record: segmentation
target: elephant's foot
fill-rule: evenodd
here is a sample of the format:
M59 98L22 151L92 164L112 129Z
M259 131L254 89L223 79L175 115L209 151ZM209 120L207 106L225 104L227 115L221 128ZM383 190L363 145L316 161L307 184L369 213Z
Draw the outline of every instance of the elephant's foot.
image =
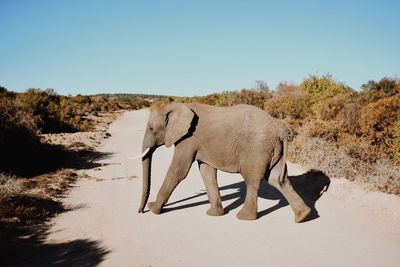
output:
M224 209L222 208L211 208L207 210L207 215L212 216L220 216L225 214Z
M298 223L303 222L311 213L311 209L307 206L302 209L295 212L295 222Z
M253 220L257 219L257 212L255 211L251 211L248 209L242 208L236 215L238 219L245 220Z
M162 206L157 204L157 202L149 202L148 205L147 205L150 210L151 212L152 210L152 213L156 214L160 214L161 212Z

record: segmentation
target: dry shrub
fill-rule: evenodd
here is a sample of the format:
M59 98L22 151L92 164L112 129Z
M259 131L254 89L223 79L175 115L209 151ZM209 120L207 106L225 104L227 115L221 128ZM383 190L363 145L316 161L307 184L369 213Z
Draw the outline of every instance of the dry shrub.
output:
M231 94L228 102L227 105L230 106L241 104L246 104L255 106L261 109L265 108L264 107L264 103L267 99L271 98L271 94L267 91L259 90L251 90L243 89L238 93L233 93Z
M0 202L4 199L17 195L23 192L23 184L21 180L12 175L7 175L3 173L0 173Z
M272 97L272 94L266 90L243 89L239 92L235 91L231 92L224 92L221 94L212 94L207 96L194 98L193 100L197 102L211 105L220 106L232 106L242 104L246 104L256 106L262 109L264 108L264 102L268 99Z
M80 104L71 100L72 98L57 95L52 91L42 91L38 89L28 89L26 92L18 94L14 102L23 110L27 113L31 114L35 120L35 123L42 133L76 132L74 131L84 130L80 125L84 120L82 117L83 114L78 113Z
M62 170L55 173L51 173L34 177L30 179L17 179L13 177L6 177L6 181L2 182L0 174L0 221L17 222L23 224L28 224L38 222L50 217L61 210L62 206L60 202L58 205L54 206L55 202L66 193L71 186L77 179L77 175L70 170Z
M290 92L297 91L299 90L299 86L298 86L293 83L289 83L285 81L284 82L280 82L276 88L274 92L273 97L279 97L285 94L286 93Z
M38 135L39 129L36 124L36 120L31 114L27 112L16 102L11 99L1 98L0 101L0 146L1 150L0 157L0 171L9 171L15 163L28 155L34 156L35 152L34 151L36 147L41 143Z
M31 113L27 112L19 102L4 98L0 99L0 126L1 124L0 133L0 140L7 137L15 135L28 136L32 136L36 135L39 131L37 124L37 119Z
M338 95L340 96L336 96L329 98L326 99L321 103L319 113L320 117L324 120L332 120L336 118L339 113L343 110L345 105L348 100L348 98L342 95Z
M342 126L337 123L331 123L331 121L326 121L313 117L305 121L302 128L298 130L306 137L311 138L316 137L324 139L330 142L335 142L335 143L339 141L342 133L343 132L341 127Z
M21 113L25 113L24 117L19 115L20 119L30 120L33 128L34 127L42 133L58 133L65 132L88 131L93 130L93 125L87 117L89 115L95 115L99 112L110 112L122 109L139 109L143 107L149 107L150 103L146 100L142 99L132 98L125 96L110 98L103 96L86 96L78 95L74 97L57 95L52 88L44 91L32 88L23 93L14 93L10 92L4 88L0 86L0 101L3 107L8 106L2 109L6 116L12 117L15 112L11 110L16 108Z
M54 133L84 131L92 130L93 126L92 119L87 118L90 113L94 113L98 110L114 110L120 108L118 100L108 100L101 97L97 99L87 96L66 97L55 94L53 90L42 91L37 89L30 89L23 93L15 93L11 92L0 86L0 147L1 151L0 156L0 172L11 173L22 176L33 175L39 172L43 169L50 169L60 164L63 156L66 152L62 147L54 146L42 143L39 134L44 133Z
M363 90L360 94L361 101L365 104L376 102L380 99L390 97L396 94L400 93L400 80L386 77L384 77L378 82L371 80L361 86L362 90Z
M150 102L148 100L141 99L134 101L130 101L129 103L125 103L125 101L122 101L122 107L125 109L129 109L136 110L144 108L150 107Z
M310 106L311 95L307 93L297 90L289 90L279 97L275 97L266 101L264 105L265 111L271 115L278 118L303 119L311 114L311 104Z
M201 97L197 97L195 98L196 102L206 104L215 106L216 105L219 98L220 98L220 94L215 93L205 96Z
M366 138L362 138L355 134L357 124L352 125L346 120L333 120L327 121L316 118L309 118L297 131L305 138L317 138L322 139L332 146L339 148L347 155L359 160L365 161L367 163L375 163L380 160L388 158L382 146L374 146L369 143Z
M239 92L225 92L202 97L186 98L168 98L162 103L183 102L197 102L219 106L230 106L240 104L249 104L262 108L274 117L283 119L295 130L287 130L293 135L297 134L291 154L293 160L321 170L334 177L340 177L370 183L376 188L385 192L400 194L400 186L399 167L391 166L390 162L400 165L400 83L397 79L384 78L378 82L370 81L363 86L363 92L357 93L343 83L333 80L329 73L321 77L313 76L306 78L300 86L285 83L281 83L273 94L265 90L243 90Z
M253 89L243 89L239 92L236 91L230 92L227 91L220 94L216 93L209 95L201 97L191 97L193 98L185 97L167 97L161 100L162 101L153 102L152 106L163 105L173 103L189 103L194 102L217 106L232 106L236 105L243 104L253 105L263 109L265 101L273 96L272 94L263 88L259 90Z
M192 99L193 98L187 97L177 97L179 98L175 98L174 101L176 103L189 103L193 102Z
M400 109L400 94L398 94L387 98L381 99L374 103L370 103L363 107L361 117L359 121L360 127L361 132L366 139L373 145L378 146L382 146L381 150L389 154L393 151L393 146L394 130L397 120L398 113Z
M359 120L361 116L362 108L361 104L357 102L350 102L348 103L344 103L343 107L338 113L336 117L336 120L340 122L343 128L350 134L359 134Z
M383 192L395 194L400 194L400 167L393 166L387 161L383 161L372 164L366 162L352 157L347 154L341 149L331 145L326 141L320 138L308 138L299 134L289 147L289 156L290 160L300 163L312 169L318 169L324 172L327 176L335 178L343 178L360 182L364 184L371 185L375 189Z
M397 122L394 131L393 146L392 159L392 163L399 165L400 165L400 112L399 110Z

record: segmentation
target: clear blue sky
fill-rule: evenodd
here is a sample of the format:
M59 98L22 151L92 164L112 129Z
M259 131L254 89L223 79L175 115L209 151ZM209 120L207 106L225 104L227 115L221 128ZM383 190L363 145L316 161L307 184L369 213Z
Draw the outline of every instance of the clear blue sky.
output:
M334 78L358 90L360 85L372 79L378 80L385 76L400 77L400 1L195 1L82 1L0 0L0 85L14 91L24 91L28 88L54 88L59 94L130 93L148 93L172 95L204 95L214 92L254 87L256 80L264 80L272 90L282 81L299 83L310 74L332 73Z

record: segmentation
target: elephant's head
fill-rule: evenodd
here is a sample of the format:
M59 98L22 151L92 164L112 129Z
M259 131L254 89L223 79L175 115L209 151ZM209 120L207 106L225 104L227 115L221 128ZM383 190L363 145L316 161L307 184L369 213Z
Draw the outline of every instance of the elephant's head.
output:
M138 212L141 213L143 211L148 199L150 191L151 167L152 155L156 148L165 144L166 147L169 147L177 142L189 132L194 115L193 111L189 107L184 104L176 103L177 104L172 104L159 108L152 109L147 125L142 145L142 151L144 152L142 160L143 178L143 185L141 203Z

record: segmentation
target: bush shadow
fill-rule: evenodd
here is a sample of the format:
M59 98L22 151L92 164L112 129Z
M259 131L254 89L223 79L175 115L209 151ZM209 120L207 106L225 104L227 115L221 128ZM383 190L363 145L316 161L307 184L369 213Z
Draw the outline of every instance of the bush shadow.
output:
M79 170L99 167L101 164L94 162L105 158L110 154L100 152L85 148L77 150L72 150L60 145L53 145L39 142L35 142L22 148L16 149L12 152L9 151L7 155L0 163L0 170L6 173L10 173L21 177L30 178L43 174L56 171L62 169L70 168Z
M301 175L288 177L292 184L293 188L311 209L311 214L308 218L307 221L315 219L319 217L318 212L315 207L315 204L322 194L328 190L330 183L330 178L321 171L315 170L311 170L306 173ZM246 196L246 186L244 181L229 185L218 188L220 189L222 202L230 200L235 200L224 208L226 214L243 204ZM265 210L258 212L258 219L270 213L288 205L287 201L279 191L267 183L265 179L262 182L259 193L259 197L270 200L280 200L277 204ZM174 207L168 207L170 206L206 195L206 192L202 192L190 197L166 204L162 211L166 212L199 206L209 204L209 200L200 201L186 204ZM236 189L236 192L225 195L224 196L223 191L228 190Z
M104 248L100 241L96 241L85 239L70 241L62 243L51 244L45 243L48 232L51 225L48 224L49 219L57 214L73 210L64 208L61 202L37 197L17 196L8 199L6 202L1 203L3 211L8 208L14 210L13 217L3 216L0 222L0 266L95 266L104 260L105 257L110 251Z
M36 157L32 157L32 153L20 153L18 161L8 166L8 170L27 179L23 179L23 185L26 190L38 188L44 192L37 195L26 194L23 192L0 198L0 266L95 266L102 262L109 251L98 240L80 239L55 244L45 242L51 226L49 220L58 214L81 208L82 206L67 208L63 206L61 200L75 183L78 177L73 171L64 169L73 169L78 170L92 168L105 165L94 161L105 158L108 154L85 149L75 151L59 146L40 144L40 148L36 152Z

